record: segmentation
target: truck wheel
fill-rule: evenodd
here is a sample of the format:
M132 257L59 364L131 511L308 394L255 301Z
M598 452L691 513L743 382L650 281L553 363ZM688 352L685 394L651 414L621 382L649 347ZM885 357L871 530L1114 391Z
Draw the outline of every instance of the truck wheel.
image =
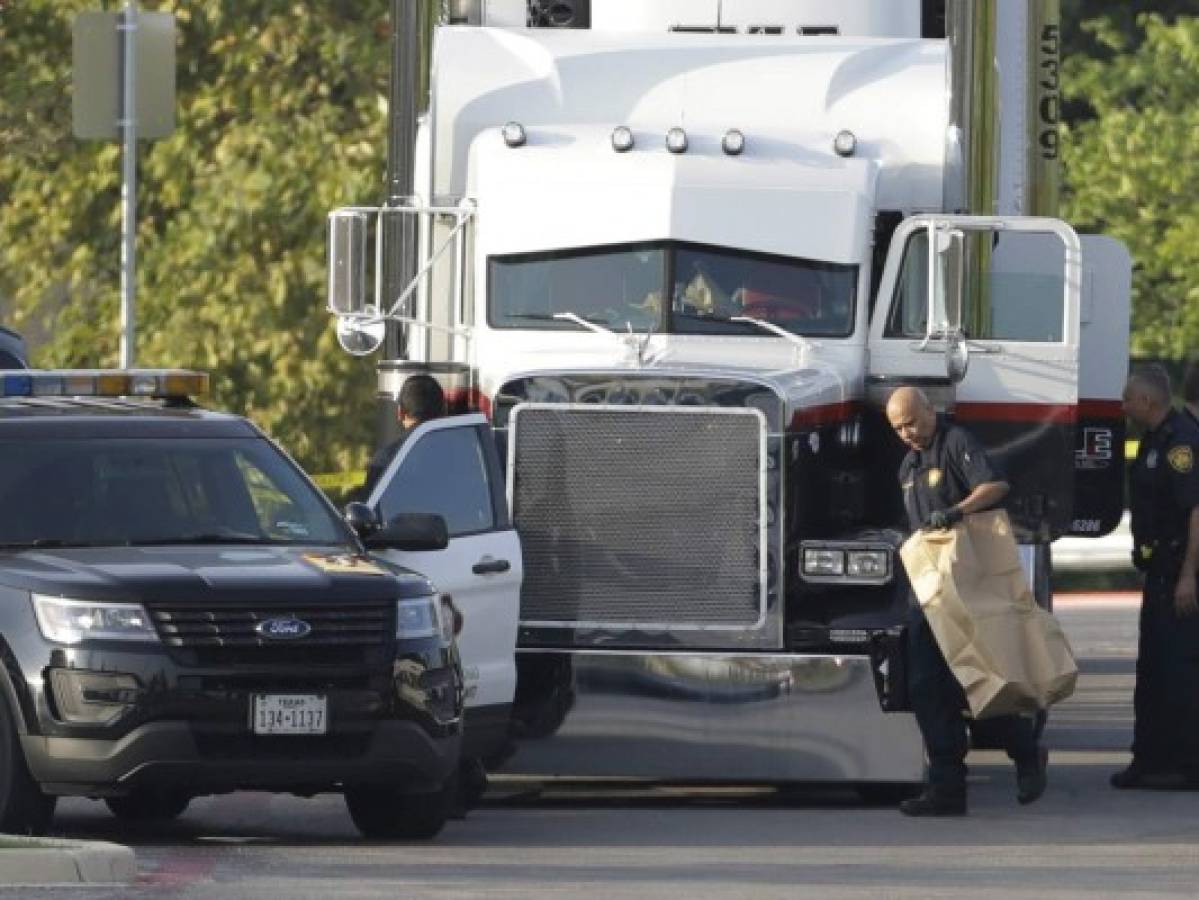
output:
M348 788L345 792L345 800L351 819L364 837L379 840L425 840L433 838L441 831L449 817L457 791L457 778L451 778L437 791L430 793L409 793L401 789L382 787L364 787Z
M119 819L132 822L172 820L182 814L189 805L191 797L182 793L164 790L140 790L125 796L107 798L105 802L112 813Z
M57 797L44 795L29 773L13 718L4 698L0 697L0 833L37 835L46 833L53 815Z

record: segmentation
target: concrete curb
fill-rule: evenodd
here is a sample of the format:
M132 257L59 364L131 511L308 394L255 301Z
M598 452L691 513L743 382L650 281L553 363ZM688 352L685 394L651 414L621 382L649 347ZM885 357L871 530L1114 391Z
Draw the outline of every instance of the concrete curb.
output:
M96 883L131 883L137 876L134 854L130 848L112 843L0 835L0 884L9 885Z

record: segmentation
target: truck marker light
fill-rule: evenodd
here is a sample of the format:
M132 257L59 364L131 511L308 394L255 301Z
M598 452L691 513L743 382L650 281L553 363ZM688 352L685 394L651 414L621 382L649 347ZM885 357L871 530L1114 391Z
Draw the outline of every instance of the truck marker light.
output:
M685 153L689 147L687 134L683 128L679 127L673 127L668 132L666 136L666 144L667 148L671 153L680 154Z
M743 133L737 129L730 129L724 136L722 140L722 148L727 155L734 156L739 155L745 150L745 138Z
M856 149L857 143L856 135L851 130L840 130L834 138L833 147L834 151L840 156L844 157L848 157L853 155Z
M626 126L618 126L613 131L611 137L611 143L614 150L621 153L629 151L634 147L635 139L632 130Z
M502 127L502 136L507 146L511 148L517 148L526 144L527 136L524 128L519 122L509 122Z

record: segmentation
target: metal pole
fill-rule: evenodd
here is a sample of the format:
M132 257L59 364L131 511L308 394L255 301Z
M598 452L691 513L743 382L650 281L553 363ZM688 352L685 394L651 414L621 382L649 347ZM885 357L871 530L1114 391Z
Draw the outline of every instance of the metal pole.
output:
M136 101L135 54L137 26L136 0L126 0L123 16L117 28L122 32L123 66L122 114L120 124L122 134L122 186L121 317L120 362L121 368L131 368L135 363L136 228Z

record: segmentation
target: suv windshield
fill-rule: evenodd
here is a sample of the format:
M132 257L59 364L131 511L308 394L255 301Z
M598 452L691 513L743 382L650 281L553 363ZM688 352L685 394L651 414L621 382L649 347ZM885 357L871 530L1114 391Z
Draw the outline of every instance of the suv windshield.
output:
M0 547L28 547L233 543L262 544L349 544L347 533L320 496L265 439L113 439L92 437L84 439L0 440Z
M739 316L770 322L798 335L838 337L852 333L857 267L683 243L665 242L495 257L489 260L490 325L501 328L577 330L578 324L553 318L557 313L573 313L586 321L620 331L690 334L726 334L771 336L751 323L734 321Z

